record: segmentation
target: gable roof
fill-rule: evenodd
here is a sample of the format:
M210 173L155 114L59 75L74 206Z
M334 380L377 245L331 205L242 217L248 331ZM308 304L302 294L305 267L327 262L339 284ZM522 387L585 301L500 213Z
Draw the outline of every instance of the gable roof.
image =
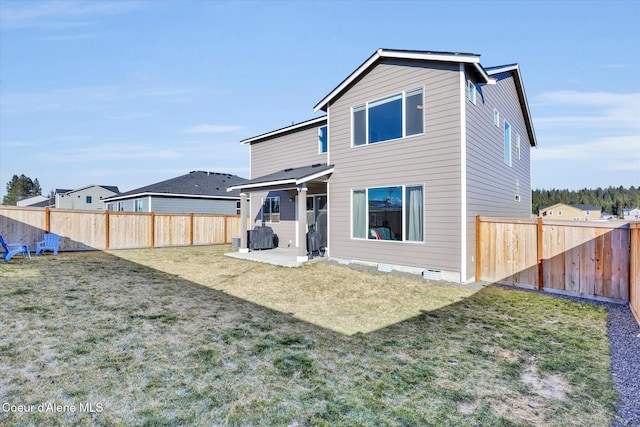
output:
M328 106L332 101L343 93L350 85L380 62L384 58L394 59L401 59L444 62L463 63L472 65L481 77L484 84L495 84L495 79L487 74L485 70L480 64L480 55L471 53L449 52L427 51L386 49L379 49L344 80L332 91L319 102L314 108L316 112L320 110L326 111Z
M541 206L537 209L540 211L546 210L552 208L564 206L569 206L580 210L587 211L602 211L602 207L601 206L585 204L572 204L560 203L556 203L556 204L548 206Z
M112 192L116 194L120 193L120 192L117 186L92 185L89 185L84 187L76 189L64 191L65 190L59 190L65 194L70 194L76 192L85 190L94 187L99 187L107 190ZM56 192L58 191L57 189Z
M294 168L289 168L235 185L229 187L227 191L255 188L269 187L286 185L297 186L322 177L329 175L333 172L334 166L319 163L317 164Z
M509 65L495 66L486 68L487 73L491 76L493 76L500 81L499 74L507 73L513 77L515 82L516 90L518 94L520 105L523 113L531 147L537 147L537 141L533 127L532 120L525 91L520 72L519 64L507 64Z
M226 188L230 185L241 183L247 180L233 174L202 171L193 171L188 174L173 178L119 194L115 196L104 199L103 201L111 201L151 195L162 196L188 197L203 198L215 198L234 199L239 198L239 192L228 193Z

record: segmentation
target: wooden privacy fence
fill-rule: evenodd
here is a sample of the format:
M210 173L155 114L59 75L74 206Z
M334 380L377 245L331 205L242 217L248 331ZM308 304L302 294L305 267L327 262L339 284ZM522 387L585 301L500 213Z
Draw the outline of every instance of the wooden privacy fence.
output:
M229 244L240 232L240 216L220 214L180 214L92 211L40 208L23 208L0 206L0 233L9 243L25 243L33 250L46 231L62 235L60 250L97 250L143 248L200 245Z
M530 220L478 217L476 223L477 238L476 243L476 279L561 293L574 294L587 297L629 302L636 318L640 321L640 223L628 223L616 222L608 223L555 221L538 218Z

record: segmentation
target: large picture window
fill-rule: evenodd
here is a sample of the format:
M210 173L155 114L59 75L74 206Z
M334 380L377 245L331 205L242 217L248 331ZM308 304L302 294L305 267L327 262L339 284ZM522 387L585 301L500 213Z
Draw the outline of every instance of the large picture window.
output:
M278 196L276 197L268 197L264 199L263 208L263 222L278 223L280 218L280 197Z
M424 238L423 226L424 222L424 202L422 186L392 186L353 190L352 207L352 236L356 238L380 240L411 241L422 242Z
M352 108L352 122L353 130L352 141L354 146L369 144L401 138L412 135L424 133L423 98L423 88L418 88L413 90L396 94L357 106Z

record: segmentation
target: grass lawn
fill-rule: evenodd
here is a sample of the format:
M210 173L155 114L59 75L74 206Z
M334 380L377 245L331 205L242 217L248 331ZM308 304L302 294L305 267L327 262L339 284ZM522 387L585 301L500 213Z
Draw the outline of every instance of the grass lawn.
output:
M224 257L230 246L59 254L0 263L0 425L134 425L399 426L609 426L613 418L616 395L611 379L605 309L532 293L491 286L474 293L463 287L432 284L423 280L362 271L328 263L317 263L294 270ZM68 406L60 411L37 412L41 403ZM36 413L20 412L18 405Z

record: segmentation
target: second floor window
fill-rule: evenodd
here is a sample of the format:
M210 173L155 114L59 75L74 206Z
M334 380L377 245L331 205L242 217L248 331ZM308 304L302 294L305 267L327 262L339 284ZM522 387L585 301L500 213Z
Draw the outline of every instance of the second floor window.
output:
M92 196L86 196L86 202L87 204L91 204L92 202Z
M424 129L423 89L420 88L396 94L361 105L352 108L352 145L356 146L386 141L423 133Z
M328 150L328 130L327 126L323 126L319 128L318 133L318 137L319 153L326 153Z
M506 165L511 166L511 127L509 123L505 121L504 124L504 161Z

